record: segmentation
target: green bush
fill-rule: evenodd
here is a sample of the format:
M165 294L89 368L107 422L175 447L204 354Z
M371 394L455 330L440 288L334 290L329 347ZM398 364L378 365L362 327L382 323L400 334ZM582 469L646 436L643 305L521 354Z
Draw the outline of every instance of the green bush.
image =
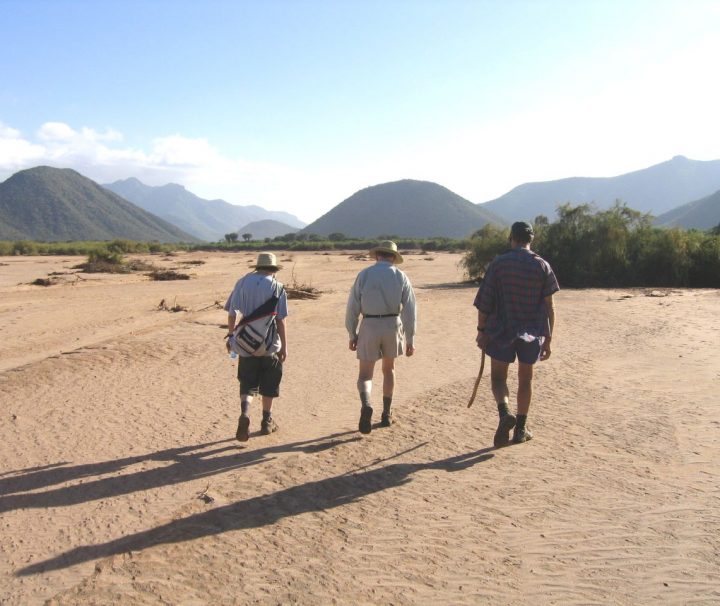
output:
M13 255L38 255L38 247L36 243L28 241L17 241L13 243L12 252Z
M509 230L505 229L499 228L491 224L486 224L485 226L473 234L470 240L469 246L469 250L461 262L468 276L474 280L483 276L490 262L499 254L508 249L508 242Z
M573 287L661 286L720 287L720 237L695 230L652 228L650 216L631 209L618 201L612 208L596 213L590 205L573 206L566 204L558 207L558 220L551 224L543 217L536 218L535 225L536 236L532 248L551 264L562 286ZM463 263L470 277L482 276L489 262L507 246L507 231L487 226L474 234Z

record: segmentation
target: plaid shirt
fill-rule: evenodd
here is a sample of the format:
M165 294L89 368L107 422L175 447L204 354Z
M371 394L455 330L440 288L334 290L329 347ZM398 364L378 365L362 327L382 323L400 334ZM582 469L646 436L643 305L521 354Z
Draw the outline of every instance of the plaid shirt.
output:
M489 265L474 302L475 307L487 316L485 327L485 334L499 345L506 346L522 335L536 337L549 335L549 325L548 314L545 298L559 290L558 282L549 264L537 254L528 249L519 247L497 256Z

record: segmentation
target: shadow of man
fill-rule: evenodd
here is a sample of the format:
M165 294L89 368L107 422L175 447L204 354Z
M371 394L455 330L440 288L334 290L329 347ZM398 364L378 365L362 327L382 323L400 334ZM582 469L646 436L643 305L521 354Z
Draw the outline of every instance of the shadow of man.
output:
M0 478L0 513L23 508L41 508L67 506L190 481L265 462L275 454L298 452L314 453L360 439L354 432L342 432L314 439L250 450L240 450L234 440L225 440L164 450L144 455L69 467L54 467ZM111 473L116 474L133 465L148 461L173 461L168 465L158 466L129 473L105 477L40 492L29 492L44 487Z
M251 498L173 521L158 527L97 545L80 546L49 559L31 565L17 571L16 576L23 576L60 569L88 561L159 545L185 542L230 531L257 528L273 524L281 519L310 512L318 512L343 506L374 493L409 483L412 475L422 470L460 471L492 458L491 447L429 463L396 463L373 469L352 472L287 488L271 494Z

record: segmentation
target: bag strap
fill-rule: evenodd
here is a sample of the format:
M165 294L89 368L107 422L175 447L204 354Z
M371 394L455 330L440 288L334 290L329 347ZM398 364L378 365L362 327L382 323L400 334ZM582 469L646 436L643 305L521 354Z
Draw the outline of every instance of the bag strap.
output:
M277 315L277 306L285 288L280 287L279 283L273 278L274 293L272 297L262 304L252 312L243 318L237 326L241 326L268 315Z

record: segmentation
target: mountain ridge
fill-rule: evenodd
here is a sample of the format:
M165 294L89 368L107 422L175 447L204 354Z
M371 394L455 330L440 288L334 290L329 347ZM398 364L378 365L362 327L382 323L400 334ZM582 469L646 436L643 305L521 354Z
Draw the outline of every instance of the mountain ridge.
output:
M296 233L299 229L285 223L271 219L264 219L262 220L254 221L247 224L238 230L238 234L250 233L253 240L262 240L266 238L273 238L291 233Z
M655 225L662 227L679 227L687 229L697 229L706 230L720 225L720 189L712 194L701 199L690 202L660 215L655 220Z
M47 166L40 166L19 171L0 184L0 239L28 239L41 241L130 239L139 241L186 242L196 241L193 237L170 223L142 209L72 169L60 169Z
M371 186L360 190L300 231L326 236L332 233L342 233L350 237L377 237L381 235L396 235L402 237L443 237L460 238L468 236L487 223L504 223L499 218L437 183L408 179Z
M248 223L256 220L267 219L279 220L292 226L302 227L306 224L290 213L279 211L269 211L257 205L240 206L231 204L221 199L206 200L187 190L184 186L174 183L158 186L149 186L133 177L102 186L127 199L138 206L160 217L202 240L213 241L221 240L226 233L235 232Z
M619 199L633 209L658 215L669 211L692 200L696 200L720 189L720 160L701 161L689 159L683 156L675 156L670 160L642 169L611 177L571 177L549 181L533 182L521 184L498 198L478 205L496 213L508 222L519 220L533 221L536 216L545 215L552 220L556 215L557 206L568 202L574 205L586 203L592 203L600 209L607 208Z

